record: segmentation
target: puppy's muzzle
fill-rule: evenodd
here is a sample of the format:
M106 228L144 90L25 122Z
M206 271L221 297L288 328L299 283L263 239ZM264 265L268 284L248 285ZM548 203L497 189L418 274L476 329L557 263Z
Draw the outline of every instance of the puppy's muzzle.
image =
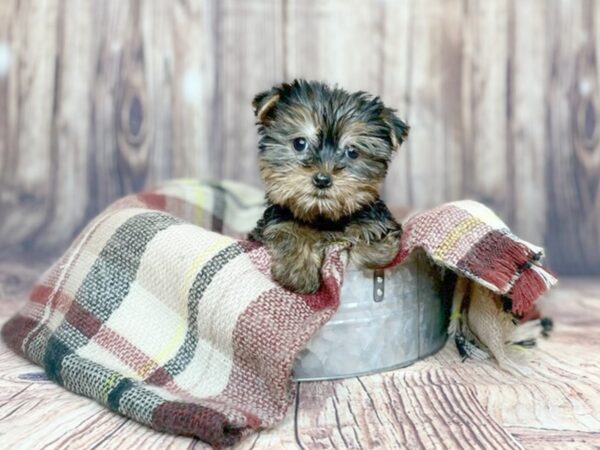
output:
M314 175L312 180L314 185L318 188L320 189L324 189L329 187L332 185L332 181L331 176L327 174L322 172L319 172Z

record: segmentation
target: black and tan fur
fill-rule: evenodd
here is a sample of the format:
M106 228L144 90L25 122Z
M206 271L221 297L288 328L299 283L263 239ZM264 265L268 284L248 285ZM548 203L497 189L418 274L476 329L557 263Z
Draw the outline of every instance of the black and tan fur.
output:
M361 266L369 268L383 267L397 254L401 229L378 194L394 152L406 138L409 127L378 99L363 92L349 93L339 88L332 88L322 83L297 80L290 84L283 84L256 96L253 103L259 129L259 166L261 176L265 183L268 207L249 238L262 242L268 247L273 259L272 270L275 279L284 286L299 292L314 292L320 286L320 271L325 247L333 242L345 242L351 245L350 256Z

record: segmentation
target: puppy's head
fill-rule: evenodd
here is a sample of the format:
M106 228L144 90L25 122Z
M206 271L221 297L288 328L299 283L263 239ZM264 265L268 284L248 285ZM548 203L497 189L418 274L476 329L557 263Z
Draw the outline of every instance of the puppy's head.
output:
M378 99L363 92L349 93L342 89L329 87L322 83L297 80L290 84L283 84L256 96L253 105L259 129L259 165L261 176L266 186L267 198L273 203L288 207L298 219L310 221L318 217L336 220L357 210L376 199L380 187L394 152L407 137L409 127Z

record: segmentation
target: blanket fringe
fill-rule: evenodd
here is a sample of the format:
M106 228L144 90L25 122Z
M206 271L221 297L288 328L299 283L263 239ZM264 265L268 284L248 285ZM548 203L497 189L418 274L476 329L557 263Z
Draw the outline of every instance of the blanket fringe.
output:
M515 283L509 295L512 300L512 313L519 315L527 313L532 307L535 300L550 287L556 283L556 278L550 273L541 267L533 265L523 271L521 275Z
M496 286L501 291L507 289L516 272L525 264L536 256L535 252L522 243L517 241L515 236L509 233L499 233L494 230L489 238L484 238L486 246L478 246L469 259L469 265L472 266L471 270L477 273L485 274L486 280Z

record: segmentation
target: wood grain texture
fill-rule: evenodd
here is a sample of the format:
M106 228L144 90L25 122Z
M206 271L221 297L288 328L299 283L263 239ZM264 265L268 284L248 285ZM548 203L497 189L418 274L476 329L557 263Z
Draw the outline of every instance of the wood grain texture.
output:
M386 199L393 205L417 205L425 208L438 204L449 198L458 198L465 189L463 175L462 149L466 147L463 122L462 99L462 61L464 32L463 1L435 1L431 2L385 2L385 25L390 37L385 44L384 60L382 64L383 88L383 98L397 109L400 116L405 116L411 127L409 138L392 164L386 185Z
M490 362L461 361L451 343L438 354L407 368L381 374L336 381L300 383L296 403L278 426L249 436L235 448L246 450L301 448L306 449L436 448L443 449L483 448L496 449L591 449L600 446L600 281L591 279L568 279L541 301L542 311L555 319L555 330L550 339L541 341L539 347L530 354L529 376L518 378L502 371ZM195 439L159 433L109 411L90 400L73 394L46 380L40 368L13 354L0 341L0 448L33 448L66 449L94 448L203 449L209 447ZM17 311L34 279L47 265L48 261L30 259L26 254L17 263L0 260L0 296L7 300L0 302L0 324Z
M288 78L295 77L323 80L332 84L336 83L350 90L364 90L381 95L380 81L381 77L380 65L383 34L380 2L368 2L357 0L306 1L300 0L289 0L284 3L286 10L285 32L286 52L286 74Z
M592 1L572 3L560 2L557 7L547 12L550 26L558 32L553 33L549 43L551 72L548 93L549 167L548 171L550 179L547 201L551 207L548 214L549 235L554 251L563 256L555 262L557 269L570 273L596 266L596 259L600 249L600 168L600 125L598 121L599 91L598 50L599 38L597 29L600 5Z
M250 104L253 95L280 81L300 77L319 79L379 95L412 125L410 137L391 166L383 193L391 206L429 207L453 199L473 197L493 207L521 237L547 247L552 268L567 274L600 274L600 70L600 4L592 0L432 0L425 2L414 0L267 0L185 0L174 2L143 0L54 0L30 1L4 0L0 6L0 252L28 249L32 252L61 250L85 223L115 198L174 177L230 178L258 185L255 126Z
M546 239L548 206L545 201L547 181L546 166L548 158L547 138L545 124L547 79L546 74L548 55L545 45L549 28L545 20L546 4L545 0L534 0L523 2L512 0L509 5L507 88L507 154L509 165L507 198L511 206L507 214L507 218L519 232L522 238L543 243ZM531 214L534 204L536 214Z
M278 0L227 0L216 2L218 14L217 47L218 64L217 99L214 106L214 128L220 130L216 139L210 144L214 147L219 169L217 173L203 175L240 180L258 184L257 141L251 102L256 94L270 88L275 82L284 78L284 68L282 40L283 32L283 3Z
M307 448L450 448L500 448L513 449L520 448L514 438L486 413L467 388L449 383L442 373L430 374L430 379L423 380L399 370L392 375L380 375L335 382L321 382L302 385L298 419L298 426L301 431L300 442Z
M5 24L9 35L11 62L2 81L2 89L5 93L2 106L3 135L2 160L0 222L0 243L26 242L34 238L52 212L54 178L55 172L52 165L56 158L51 144L53 105L55 90L55 74L56 34L58 27L58 1L48 1L38 5L35 1L8 1L1 11L8 16L0 20Z

